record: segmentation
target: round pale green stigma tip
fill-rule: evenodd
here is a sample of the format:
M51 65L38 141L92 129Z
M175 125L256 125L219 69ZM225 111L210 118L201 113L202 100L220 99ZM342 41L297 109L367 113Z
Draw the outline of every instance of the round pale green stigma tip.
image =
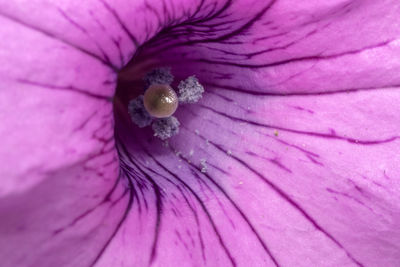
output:
M176 110L178 106L178 98L175 92L169 85L165 84L152 84L145 92L143 101L145 108L150 115L156 118L165 118L171 116Z

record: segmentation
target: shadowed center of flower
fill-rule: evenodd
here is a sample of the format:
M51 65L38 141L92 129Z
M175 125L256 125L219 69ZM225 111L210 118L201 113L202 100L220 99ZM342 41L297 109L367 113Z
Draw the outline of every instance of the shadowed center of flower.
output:
M151 125L154 132L154 136L158 137L163 140L165 140L179 133L179 128L180 124L177 118L173 116L178 107L178 103L185 104L190 103L194 103L201 99L204 89L195 76L190 76L185 80L180 82L178 86L179 90L179 97L170 84L174 79L169 68L159 68L148 73L144 78L146 85L144 93L129 101L128 109L132 122L141 128Z

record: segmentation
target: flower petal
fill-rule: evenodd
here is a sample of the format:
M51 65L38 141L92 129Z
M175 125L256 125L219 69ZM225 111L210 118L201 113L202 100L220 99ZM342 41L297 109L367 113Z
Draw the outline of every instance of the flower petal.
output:
M6 149L0 156L12 169L1 168L1 176L7 177L1 188L2 201L0 205L2 239L0 253L4 266L73 266L80 265L113 266L117 264L141 266L151 263L155 266L295 265L352 266L395 266L399 264L399 191L396 179L398 146L397 104L399 97L398 30L395 23L399 7L395 1L335 2L326 3L283 1L225 2L201 1L195 6L192 1L175 2L172 8L158 1L151 3L118 1L112 5L102 1L90 3L78 10L68 0L56 5L37 0L22 10L8 3L1 6L4 24L1 35L17 41L1 45L7 53L1 55L8 64L0 68L2 83L9 88L0 98L7 112L6 123L0 130ZM116 110L116 135L121 167L118 179L112 135L112 107L109 101L115 82L115 70L126 64L136 47L163 28L161 35L146 44L137 61L156 58L157 62L170 65L179 79L195 74L206 84L206 96L197 104L183 108L177 114L182 126L180 134L172 138L167 147L151 135L151 130L139 130L133 126L124 110ZM35 13L31 7L40 8L43 12ZM186 18L180 14L196 14ZM8 137L7 129L14 129Z
M118 184L119 169L113 133L113 112L112 97L115 85L116 74L110 67L88 50L83 49L40 27L32 20L15 17L6 14L6 8L2 9L0 36L8 42L1 42L0 55L2 64L0 68L1 85L0 100L2 122L0 126L1 145L0 158L1 162L0 173L2 180L0 187L0 215L2 219L0 223L0 256L2 260L1 266L70 266L87 265L94 260L113 234L124 213L129 198L121 198L127 194L125 188ZM86 249L80 250L80 245Z

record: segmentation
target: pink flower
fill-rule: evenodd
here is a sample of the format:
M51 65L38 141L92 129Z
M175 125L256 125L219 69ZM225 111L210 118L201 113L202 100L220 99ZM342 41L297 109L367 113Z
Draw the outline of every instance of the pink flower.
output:
M346 1L178 0L34 1L1 1L0 6L0 138L0 258L2 267L108 266L400 266L400 122L400 52L399 1ZM178 80L195 74L205 87L204 97L196 104L179 107L176 115L181 125L179 134L171 138L167 146L154 137L150 128L139 129L128 119L127 102L141 91L140 80L150 68L168 65Z

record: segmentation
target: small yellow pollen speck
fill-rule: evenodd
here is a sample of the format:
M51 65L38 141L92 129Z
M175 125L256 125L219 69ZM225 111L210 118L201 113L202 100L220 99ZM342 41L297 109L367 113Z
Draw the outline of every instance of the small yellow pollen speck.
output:
M274 134L277 138L279 134L278 130L274 130Z

